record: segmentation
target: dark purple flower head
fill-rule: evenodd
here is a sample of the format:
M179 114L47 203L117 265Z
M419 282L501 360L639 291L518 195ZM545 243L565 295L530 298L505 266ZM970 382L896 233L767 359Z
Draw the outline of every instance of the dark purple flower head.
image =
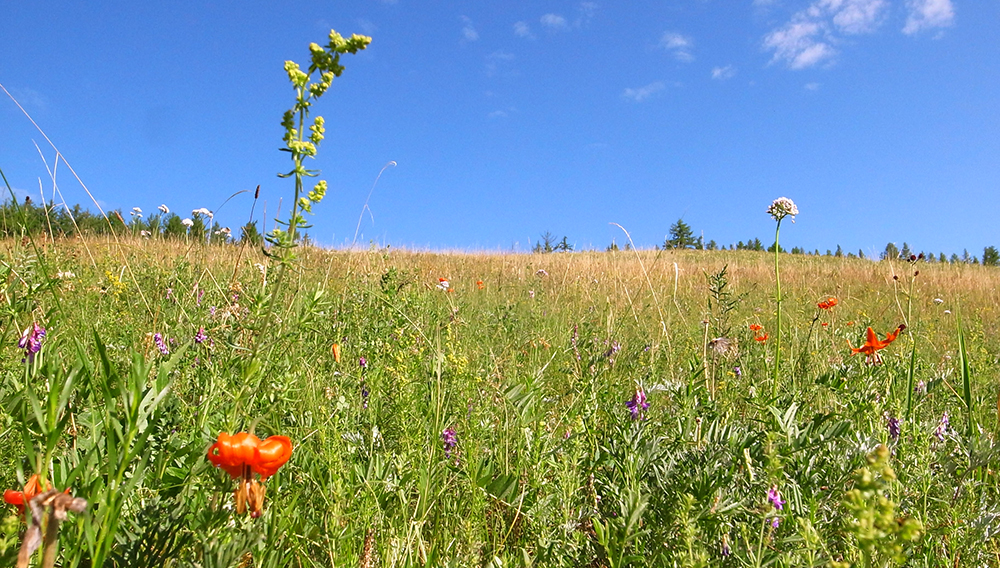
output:
M368 406L368 400L370 395L369 391L363 383L361 388L362 402L362 408L367 410Z
M631 414L632 420L643 418L645 410L649 407L644 390L640 387L636 387L633 398L625 403Z
M742 375L742 371L740 366L735 366L733 370L733 372L736 378L740 378Z
M890 415L887 418L887 428L891 439L896 440L899 438L901 431L900 420L897 418Z
M169 349L164 341L163 336L159 333L155 333L153 336L154 342L161 354L165 355L169 355Z
M359 366L363 369L367 368L367 361L364 357L360 357L359 362Z
M451 453L457 445L457 434L453 428L449 427L444 429L442 432L442 439L446 457L451 457Z
M41 347L41 342L46 334L46 330L40 326L37 322L33 322L31 326L25 329L18 343L18 347L25 350L25 357L22 362L26 360L33 361L34 355L40 351Z
M204 327L200 327L194 338L195 344L201 344L208 340L208 337L205 331Z
M783 505L787 502L783 500L782 501L780 492L777 490L777 486L773 485L768 492L767 497L776 510L783 510Z

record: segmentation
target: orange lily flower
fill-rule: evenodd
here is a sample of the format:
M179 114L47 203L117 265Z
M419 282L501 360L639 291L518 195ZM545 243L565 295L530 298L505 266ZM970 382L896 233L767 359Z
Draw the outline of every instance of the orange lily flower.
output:
M755 336L754 339L759 342L765 342L768 338L769 337L767 333L765 333L761 336Z
M750 324L749 327L752 331L756 332L762 330L763 328L761 325L757 324Z
M866 363L881 364L882 360L877 351L883 349L895 340L900 332L906 328L905 324L900 324L895 331L887 334L885 340L879 340L876 334L871 327L867 328L865 344L858 348L853 348L848 339L848 345L852 352L852 356L858 353L866 353Z
M217 442L208 449L207 457L215 466L223 469L234 479L239 479L239 483L234 495L237 513L242 514L249 508L252 518L261 517L265 491L263 486L252 476L255 472L263 480L275 474L278 469L287 462L292 453L292 444L289 438L282 436L272 436L262 441L253 434L242 432L232 435L224 432L219 435Z
M824 310L829 310L838 304L838 299L834 297L829 297L826 301L820 302L816 305L820 308Z
M337 343L332 343L331 350L333 355L336 363L340 363L341 359L341 346Z
M478 290L482 290L485 288L484 284L482 280L478 280L476 284L478 289Z
M23 515L28 502L35 496L48 490L47 485L40 482L37 474L31 475L26 483L23 491L12 490L8 489L4 491L4 501L16 507L20 515Z

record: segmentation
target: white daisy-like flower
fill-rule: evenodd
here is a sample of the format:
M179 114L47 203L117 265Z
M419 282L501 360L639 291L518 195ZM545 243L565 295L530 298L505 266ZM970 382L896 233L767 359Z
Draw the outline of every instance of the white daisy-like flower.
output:
M792 200L786 197L779 197L778 199L774 200L767 210L767 213L771 215L777 222L787 216L791 216L793 222L796 215L800 213L797 207Z
M213 214L211 211L206 208L200 208L192 211L192 216L198 215L202 215L212 218Z
M227 227L224 227L214 232L215 235L222 235L226 237L229 237L231 233L231 229Z
M186 226L190 228L194 223L190 218L186 218L181 221L181 223Z
M165 204L161 204L158 208L159 212L160 210L163 215L169 214L170 210L169 209Z
M936 298L932 301L937 304L941 304L945 301L944 300L940 298Z
M132 210L132 214L137 214L141 216L142 212L141 208L137 207L133 207Z

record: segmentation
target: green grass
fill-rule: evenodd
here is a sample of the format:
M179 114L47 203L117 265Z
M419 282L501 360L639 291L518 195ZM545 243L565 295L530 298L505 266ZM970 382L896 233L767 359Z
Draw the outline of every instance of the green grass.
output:
M27 244L3 241L3 424L0 440L0 482L15 489L42 463L54 485L90 501L90 508L61 526L61 565L155 566L807 566L843 562L860 565L973 566L1000 564L997 430L998 270L980 266L897 263L782 255L782 359L776 383L772 344L755 341L749 324L774 327L773 267L769 253L688 251L507 255L303 250L268 318L273 268L259 252L247 249L236 267L237 248L156 241L90 239ZM206 462L205 453L220 432L252 431L259 436L286 435L296 444L291 460L269 480L263 518L236 515L232 508L233 480ZM908 331L883 351L884 365L870 366L850 352L871 325L881 337L906 320ZM49 331L34 363L24 363L16 341L34 320ZM649 395L644 420L633 420L625 405L639 386ZM3 524L6 561L14 563L19 526L14 518ZM49 422L31 409L57 390ZM724 267L728 304L709 293ZM903 419L912 405L898 440L889 436L888 417ZM441 434L453 427L459 445L446 455ZM736 348L718 353L705 343L722 335ZM154 332L166 337L172 353L163 356L153 343ZM822 314L816 304L833 295L840 302ZM767 498L773 487L785 502L780 511ZM873 456L881 443L890 449L885 461ZM441 276L451 281L452 293L436 288ZM334 362L331 344L341 344L342 362ZM192 342L201 327L211 341ZM65 403L58 396L71 376ZM951 427L938 428L945 412Z

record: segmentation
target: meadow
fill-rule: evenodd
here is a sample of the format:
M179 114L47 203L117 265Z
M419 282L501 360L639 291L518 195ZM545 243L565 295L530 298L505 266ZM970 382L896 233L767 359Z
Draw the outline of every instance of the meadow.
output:
M123 237L7 240L3 242L3 433L0 439L0 484L21 491L31 475L88 503L85 511L63 513L57 536L53 562L62 566L871 566L980 566L1000 563L998 489L997 287L1000 271L984 266L782 255L783 343L775 381L774 254L750 251L632 251L547 254L442 254L388 250L334 251L302 246L279 297L273 297L275 262L253 247ZM267 477L215 467L207 454L224 432L290 439L291 456ZM27 524L9 505L0 540L5 563L13 566ZM882 338L901 323L907 327L871 361L848 347L863 345L868 325Z

